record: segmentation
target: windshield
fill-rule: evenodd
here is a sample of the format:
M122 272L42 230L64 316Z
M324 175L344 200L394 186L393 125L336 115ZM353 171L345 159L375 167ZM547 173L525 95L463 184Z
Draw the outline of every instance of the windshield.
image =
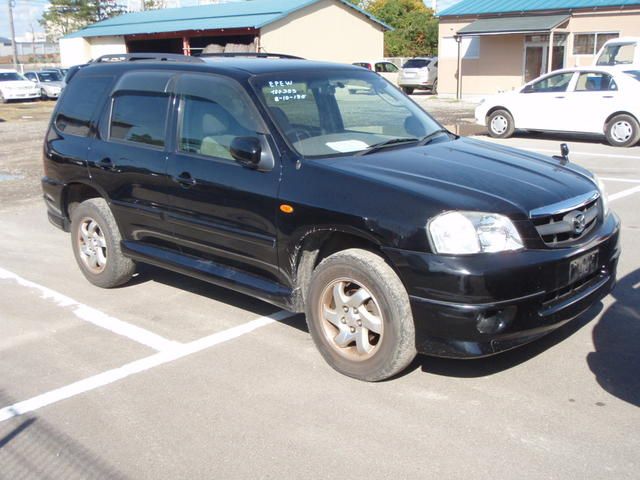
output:
M431 60L423 59L409 59L403 66L402 68L422 68L428 66Z
M23 76L16 72L0 72L0 81L22 81L26 80Z
M621 64L629 64L633 63L635 49L636 45L632 42L627 44L611 44L606 46L598 59L596 64L600 66L611 66Z
M335 156L366 150L371 146L399 139L420 139L442 128L435 120L384 79L371 71L336 71L303 72L272 74L255 77L252 81L252 85L268 110L272 119L295 150L305 157Z
M51 82L60 81L62 80L60 74L54 71L49 71L51 72L40 72L37 74L41 82Z
M640 81L640 70L631 70L629 71L625 71L625 73L633 78L638 81Z

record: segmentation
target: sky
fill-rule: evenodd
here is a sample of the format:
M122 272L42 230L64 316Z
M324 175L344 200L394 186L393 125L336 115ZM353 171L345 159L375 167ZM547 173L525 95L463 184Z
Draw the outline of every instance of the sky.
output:
M33 29L36 33L44 31L38 22L47 4L48 6L50 0L13 0L14 4L14 10L13 14L14 18L15 33L18 40ZM10 31L8 18L8 0L0 0L0 37L10 38ZM183 6L190 6L198 4L198 0L170 0L168 3L174 2L179 3ZM453 3L456 0L438 0L438 7L441 8L441 4ZM431 8L432 0L425 0L425 4ZM141 0L129 0L133 4ZM123 4L127 4L127 0L121 0Z

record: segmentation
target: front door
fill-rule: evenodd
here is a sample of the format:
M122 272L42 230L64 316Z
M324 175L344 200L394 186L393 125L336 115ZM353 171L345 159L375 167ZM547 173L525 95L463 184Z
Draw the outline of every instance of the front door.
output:
M532 81L543 73L543 69L546 62L546 48L542 46L531 46L527 45L525 51L525 72L524 70L525 83Z
M235 137L257 137L261 142L264 153L270 149L260 116L244 90L231 79L208 74L183 74L176 82L175 91L179 104L176 122L176 144L168 158L167 171L170 180L169 195L171 206L168 218L172 224L175 239L184 253L277 280L279 272L276 245L276 219L280 164L276 159L274 167L264 171L247 168L236 162L229 151L231 143Z
M567 92L574 76L574 72L563 72L548 75L526 87L518 94L513 113L516 127L521 129L550 130L568 130L567 119L570 113L569 108L569 99Z

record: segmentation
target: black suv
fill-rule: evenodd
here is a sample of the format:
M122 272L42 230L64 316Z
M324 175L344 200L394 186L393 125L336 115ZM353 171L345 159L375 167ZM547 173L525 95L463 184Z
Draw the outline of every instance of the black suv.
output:
M385 379L403 370L418 352L440 356L466 358L490 355L534 340L577 316L612 290L619 254L619 219L608 209L603 186L590 172L567 161L452 135L399 90L374 73L352 66L292 59L186 58L94 63L74 71L53 115L44 146L44 196L51 222L71 234L73 250L80 268L91 284L111 288L129 281L138 261L153 264L248 294L295 312L305 312L312 338L329 365L348 376L371 381Z

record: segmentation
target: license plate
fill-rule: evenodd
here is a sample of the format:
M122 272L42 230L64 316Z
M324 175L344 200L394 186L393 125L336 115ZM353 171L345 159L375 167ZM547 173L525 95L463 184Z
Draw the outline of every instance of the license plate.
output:
M596 271L598 266L598 251L593 251L571 261L569 275L569 283L572 284L588 276Z
M407 72L403 75L406 77L415 77L416 75L416 73L411 72Z

